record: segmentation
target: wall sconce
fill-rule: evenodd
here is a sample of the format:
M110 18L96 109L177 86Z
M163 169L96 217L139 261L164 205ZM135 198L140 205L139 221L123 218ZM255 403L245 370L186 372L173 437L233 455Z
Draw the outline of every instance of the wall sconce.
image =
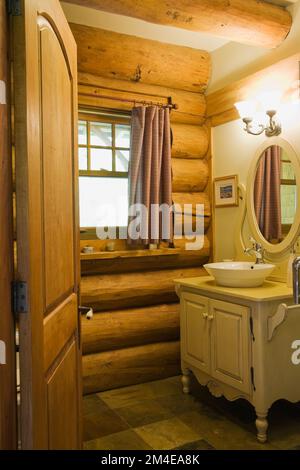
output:
M263 134L264 131L267 137L271 137L280 135L282 131L281 124L275 121L275 119L282 95L278 92L268 92L261 95L258 101L242 101L235 104L236 109L238 110L239 114L246 126L244 130L249 134L257 136ZM253 122L254 118L257 113L258 108L261 108L268 117L268 124L257 123L258 131L254 130Z

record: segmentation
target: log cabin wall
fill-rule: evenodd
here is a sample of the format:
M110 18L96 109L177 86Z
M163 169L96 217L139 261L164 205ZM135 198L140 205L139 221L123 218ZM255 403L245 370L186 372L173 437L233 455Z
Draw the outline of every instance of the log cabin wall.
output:
M173 137L173 198L175 203L186 204L205 204L205 246L199 251L185 251L185 240L176 240L175 249L161 248L157 250L128 250L124 241L116 241L115 252L105 252L105 242L98 240L82 240L82 246L89 244L95 247L96 252L92 254L82 254L82 305L93 307L95 312L94 319L89 321L83 317L82 329L83 347L83 380L85 393L91 393L180 374L179 321L179 306L173 283L174 278L199 276L205 274L202 266L211 256L210 133L206 123L206 99L204 94L211 74L210 56L207 52L157 42L76 24L70 24L78 46L79 96L79 107L84 108L125 111L130 111L134 104L117 99L142 100L167 103L169 96L179 107L171 113Z

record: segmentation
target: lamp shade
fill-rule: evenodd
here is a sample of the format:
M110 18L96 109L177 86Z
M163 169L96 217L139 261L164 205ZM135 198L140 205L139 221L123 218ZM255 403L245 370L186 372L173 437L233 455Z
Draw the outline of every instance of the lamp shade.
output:
M242 101L235 103L235 106L238 111L241 118L253 118L254 115L256 111L256 103L251 101Z

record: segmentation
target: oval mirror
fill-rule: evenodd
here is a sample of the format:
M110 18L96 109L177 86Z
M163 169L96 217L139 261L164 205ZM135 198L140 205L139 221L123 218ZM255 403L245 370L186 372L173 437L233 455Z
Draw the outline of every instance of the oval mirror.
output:
M251 229L254 237L260 241L269 252L278 253L289 247L291 243L295 243L295 238L299 230L299 219L300 215L299 198L299 192L297 188L297 181L299 177L299 163L296 154L290 145L280 139L280 141L270 142L270 145L264 145L255 157L253 167L249 175L249 185L251 189L249 192L250 201L249 220Z

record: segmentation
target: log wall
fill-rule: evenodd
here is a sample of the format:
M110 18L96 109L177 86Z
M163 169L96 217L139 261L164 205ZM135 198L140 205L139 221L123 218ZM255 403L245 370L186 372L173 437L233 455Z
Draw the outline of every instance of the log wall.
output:
M105 242L98 240L82 240L82 245L94 245L96 253L82 255L81 263L82 269L82 305L92 307L96 313L93 320L82 320L84 392L91 393L161 378L180 373L179 336L179 307L173 280L177 278L205 275L203 265L211 257L211 243L210 224L211 220L210 181L210 131L206 124L206 99L204 94L210 75L210 59L207 53L177 46L168 45L79 25L70 25L78 43L79 93L79 104L81 108L126 111L131 111L133 104L122 100L143 100L167 103L170 96L178 108L171 113L173 137L172 157L173 179L173 201L178 204L192 204L190 216L194 227L196 223L196 204L204 204L204 225L206 234L203 245L194 251L185 251L186 240L175 240L175 249L164 247L154 251L127 249L125 241L115 241L115 252L105 252ZM137 65L141 71L140 80L133 80ZM183 223L176 214L175 223Z

